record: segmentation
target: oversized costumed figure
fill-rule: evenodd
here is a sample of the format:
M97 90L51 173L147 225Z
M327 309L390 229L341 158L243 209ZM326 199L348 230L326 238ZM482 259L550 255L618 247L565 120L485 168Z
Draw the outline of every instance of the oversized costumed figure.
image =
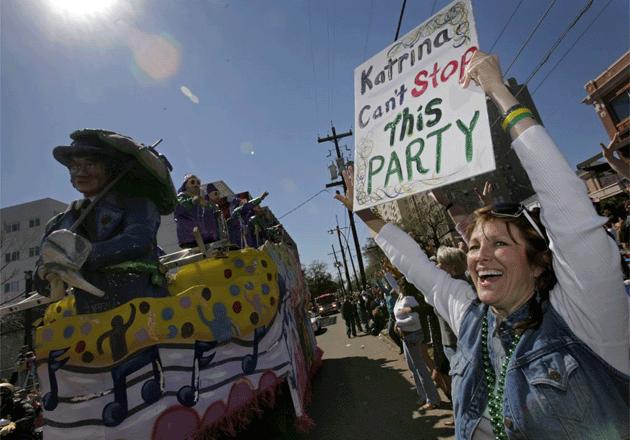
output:
M48 222L43 239L41 255L36 268L35 287L43 295L63 295L63 282L74 286L75 307L78 314L103 312L137 297L162 297L168 295L163 274L160 269L156 236L160 222L160 213L170 212L174 204L174 190L169 176L160 180L157 172L151 170L152 166L165 168L163 156L154 155L152 159L158 163L142 163L133 156L146 148L128 137L109 131L84 128L71 133L72 144L68 146L58 146L53 151L54 158L69 169L71 184L85 197L71 203L66 211L55 216Z

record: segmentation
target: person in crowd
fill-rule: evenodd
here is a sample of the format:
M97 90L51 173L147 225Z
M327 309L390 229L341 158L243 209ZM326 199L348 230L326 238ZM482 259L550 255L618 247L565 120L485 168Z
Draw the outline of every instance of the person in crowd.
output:
M364 295L360 294L361 295L357 295L356 301L358 314L360 322L361 322L362 328L364 328L366 333L370 332L369 331L369 320L370 315L368 311L368 307L366 303Z
M398 297L394 306L394 314L396 322L396 330L399 334L403 342L403 347L406 360L409 368L413 375L414 380L420 403L419 411L423 412L437 407L440 403L440 398L431 376L432 364L428 369L422 354L421 344L423 343L423 333L419 317L417 312L404 313L402 309L416 307L419 305L416 299L413 295L406 292L409 284L401 280L399 283L399 292Z
M374 336L378 336L385 327L387 323L388 319L387 313L386 309L382 306L375 306L371 311L372 320L372 324L369 329L369 333Z
M177 228L177 235L180 248L192 248L198 246L193 233L194 228L197 228L204 243L211 243L219 240L219 224L217 216L219 211L216 205L201 195L201 182L199 178L192 174L186 174L177 194L178 204L175 209L174 216Z
M120 145L126 149L140 149L145 148L126 136L103 130L84 129L73 132L70 136L73 141L70 146L59 146L53 149L54 158L68 168L72 185L84 195L83 199L72 202L66 211L55 216L48 222L42 242L42 248L51 234L56 231L70 229L78 219L82 219L76 230L76 235L91 242L91 249L87 258L82 264L80 273L87 282L105 293L102 298L75 287L74 292L76 312L80 314L101 312L115 307L139 296L154 297L168 296L165 279L160 267L158 257L157 234L161 219L155 197L133 196L114 187L101 198L97 198L106 188L134 159L128 155L120 153L113 145ZM35 290L44 295L50 295L50 281L55 279L54 265L50 271L42 252L35 271L34 282ZM71 255L71 250L63 250L65 256ZM138 187L137 179L133 184Z
M450 400L451 394L448 363L442 349L441 340L441 331L439 322L433 308L425 301L424 296L416 287L408 283L405 285L406 293L414 296L418 304L415 308L405 308L403 312L408 313L412 311L418 313L423 335L423 338L419 345L420 351L425 363L429 368L432 378L440 389L441 388ZM429 344L432 348L433 356L429 353Z
M344 301L342 305L342 318L345 320L347 337L349 338L358 336L357 335L355 321L355 308L349 297L345 297Z
M451 275L452 278L468 281L466 277L467 264L466 253L458 248L442 246L438 248L437 257L437 266ZM438 313L438 319L440 324L441 336L443 351L449 363L456 352L457 342L457 338L448 323Z
M17 398L15 386L3 380L0 384L0 419L2 419L2 424L0 427L0 439L13 440L35 440L35 412L33 408L27 401Z
M355 324L359 332L364 332L363 326L362 325L360 305L358 298L358 296L356 292L354 292L351 297L351 301L353 306Z
M452 359L453 396L457 439L515 438L565 439L588 438L627 438L630 428L628 339L629 335L627 298L624 294L617 246L601 227L608 221L596 214L583 183L575 174L545 130L515 98L504 83L497 58L477 51L467 67L463 79L464 88L473 80L487 94L503 114L503 126L513 139L513 146L540 200L540 212L530 211L517 204L493 204L477 210L467 230L468 253L467 264L475 288L432 264L417 244L394 225L386 224L368 210L357 213L376 236L375 241L409 281L416 285L458 336L457 352ZM335 196L351 210L353 190L352 169L346 172L347 196Z
M399 336L395 329L395 321L394 308L398 294L384 279L382 283L390 288L383 294L386 302L386 307L389 315L387 327L388 331L388 335L394 342L398 346L399 350L399 354L403 354L404 350L403 349L402 341Z

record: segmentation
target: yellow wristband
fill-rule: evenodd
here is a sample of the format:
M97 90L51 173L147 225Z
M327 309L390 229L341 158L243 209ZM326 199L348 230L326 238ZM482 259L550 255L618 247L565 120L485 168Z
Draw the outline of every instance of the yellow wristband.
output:
M515 118L525 113L530 113L531 115L531 112L528 108L522 107L511 112L507 115L502 123L502 130L506 130L509 125L512 121Z

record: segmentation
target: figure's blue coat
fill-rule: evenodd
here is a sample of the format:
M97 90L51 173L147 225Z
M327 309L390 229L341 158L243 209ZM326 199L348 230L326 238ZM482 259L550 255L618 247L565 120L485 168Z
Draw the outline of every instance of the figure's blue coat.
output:
M160 215L154 203L145 198L134 198L115 193L110 193L101 199L88 215L76 233L88 239L92 244L92 249L80 272L86 280L105 292L105 296L100 298L75 288L76 307L78 313L95 313L110 309L138 297L160 297L169 295L163 278L152 280L152 274L147 272L125 272L106 270L108 266L130 261L158 263L157 233L160 223ZM43 240L55 230L69 229L81 213L80 209L83 201L74 201L66 211L52 218L47 225ZM41 292L46 291L48 283L35 275L35 287Z

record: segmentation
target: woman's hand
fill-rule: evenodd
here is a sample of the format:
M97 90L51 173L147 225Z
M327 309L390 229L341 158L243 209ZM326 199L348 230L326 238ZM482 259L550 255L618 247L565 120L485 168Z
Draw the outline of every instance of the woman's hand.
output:
M471 80L475 82L492 100L498 108L499 112L504 113L519 102L503 82L500 66L496 56L476 51L467 67L461 82L463 87L467 87ZM524 118L511 127L510 132L512 139L515 139L528 128L537 124L534 118Z
M498 59L495 55L490 55L478 50L474 53L461 81L464 88L468 87L471 80L475 82L485 93L492 97L498 91L505 89L500 66Z
M335 198L341 202L349 211L353 212L354 178L354 170L352 166L349 166L341 172L346 186L346 194L344 195L337 191ZM364 222L373 235L377 234L385 224L385 223L380 217L376 215L369 209L365 209L356 212L357 216Z
M354 170L352 166L348 166L347 168L342 171L343 178L346 188L346 194L343 196L338 190L334 198L340 201L348 210L353 211L353 205L354 183Z

